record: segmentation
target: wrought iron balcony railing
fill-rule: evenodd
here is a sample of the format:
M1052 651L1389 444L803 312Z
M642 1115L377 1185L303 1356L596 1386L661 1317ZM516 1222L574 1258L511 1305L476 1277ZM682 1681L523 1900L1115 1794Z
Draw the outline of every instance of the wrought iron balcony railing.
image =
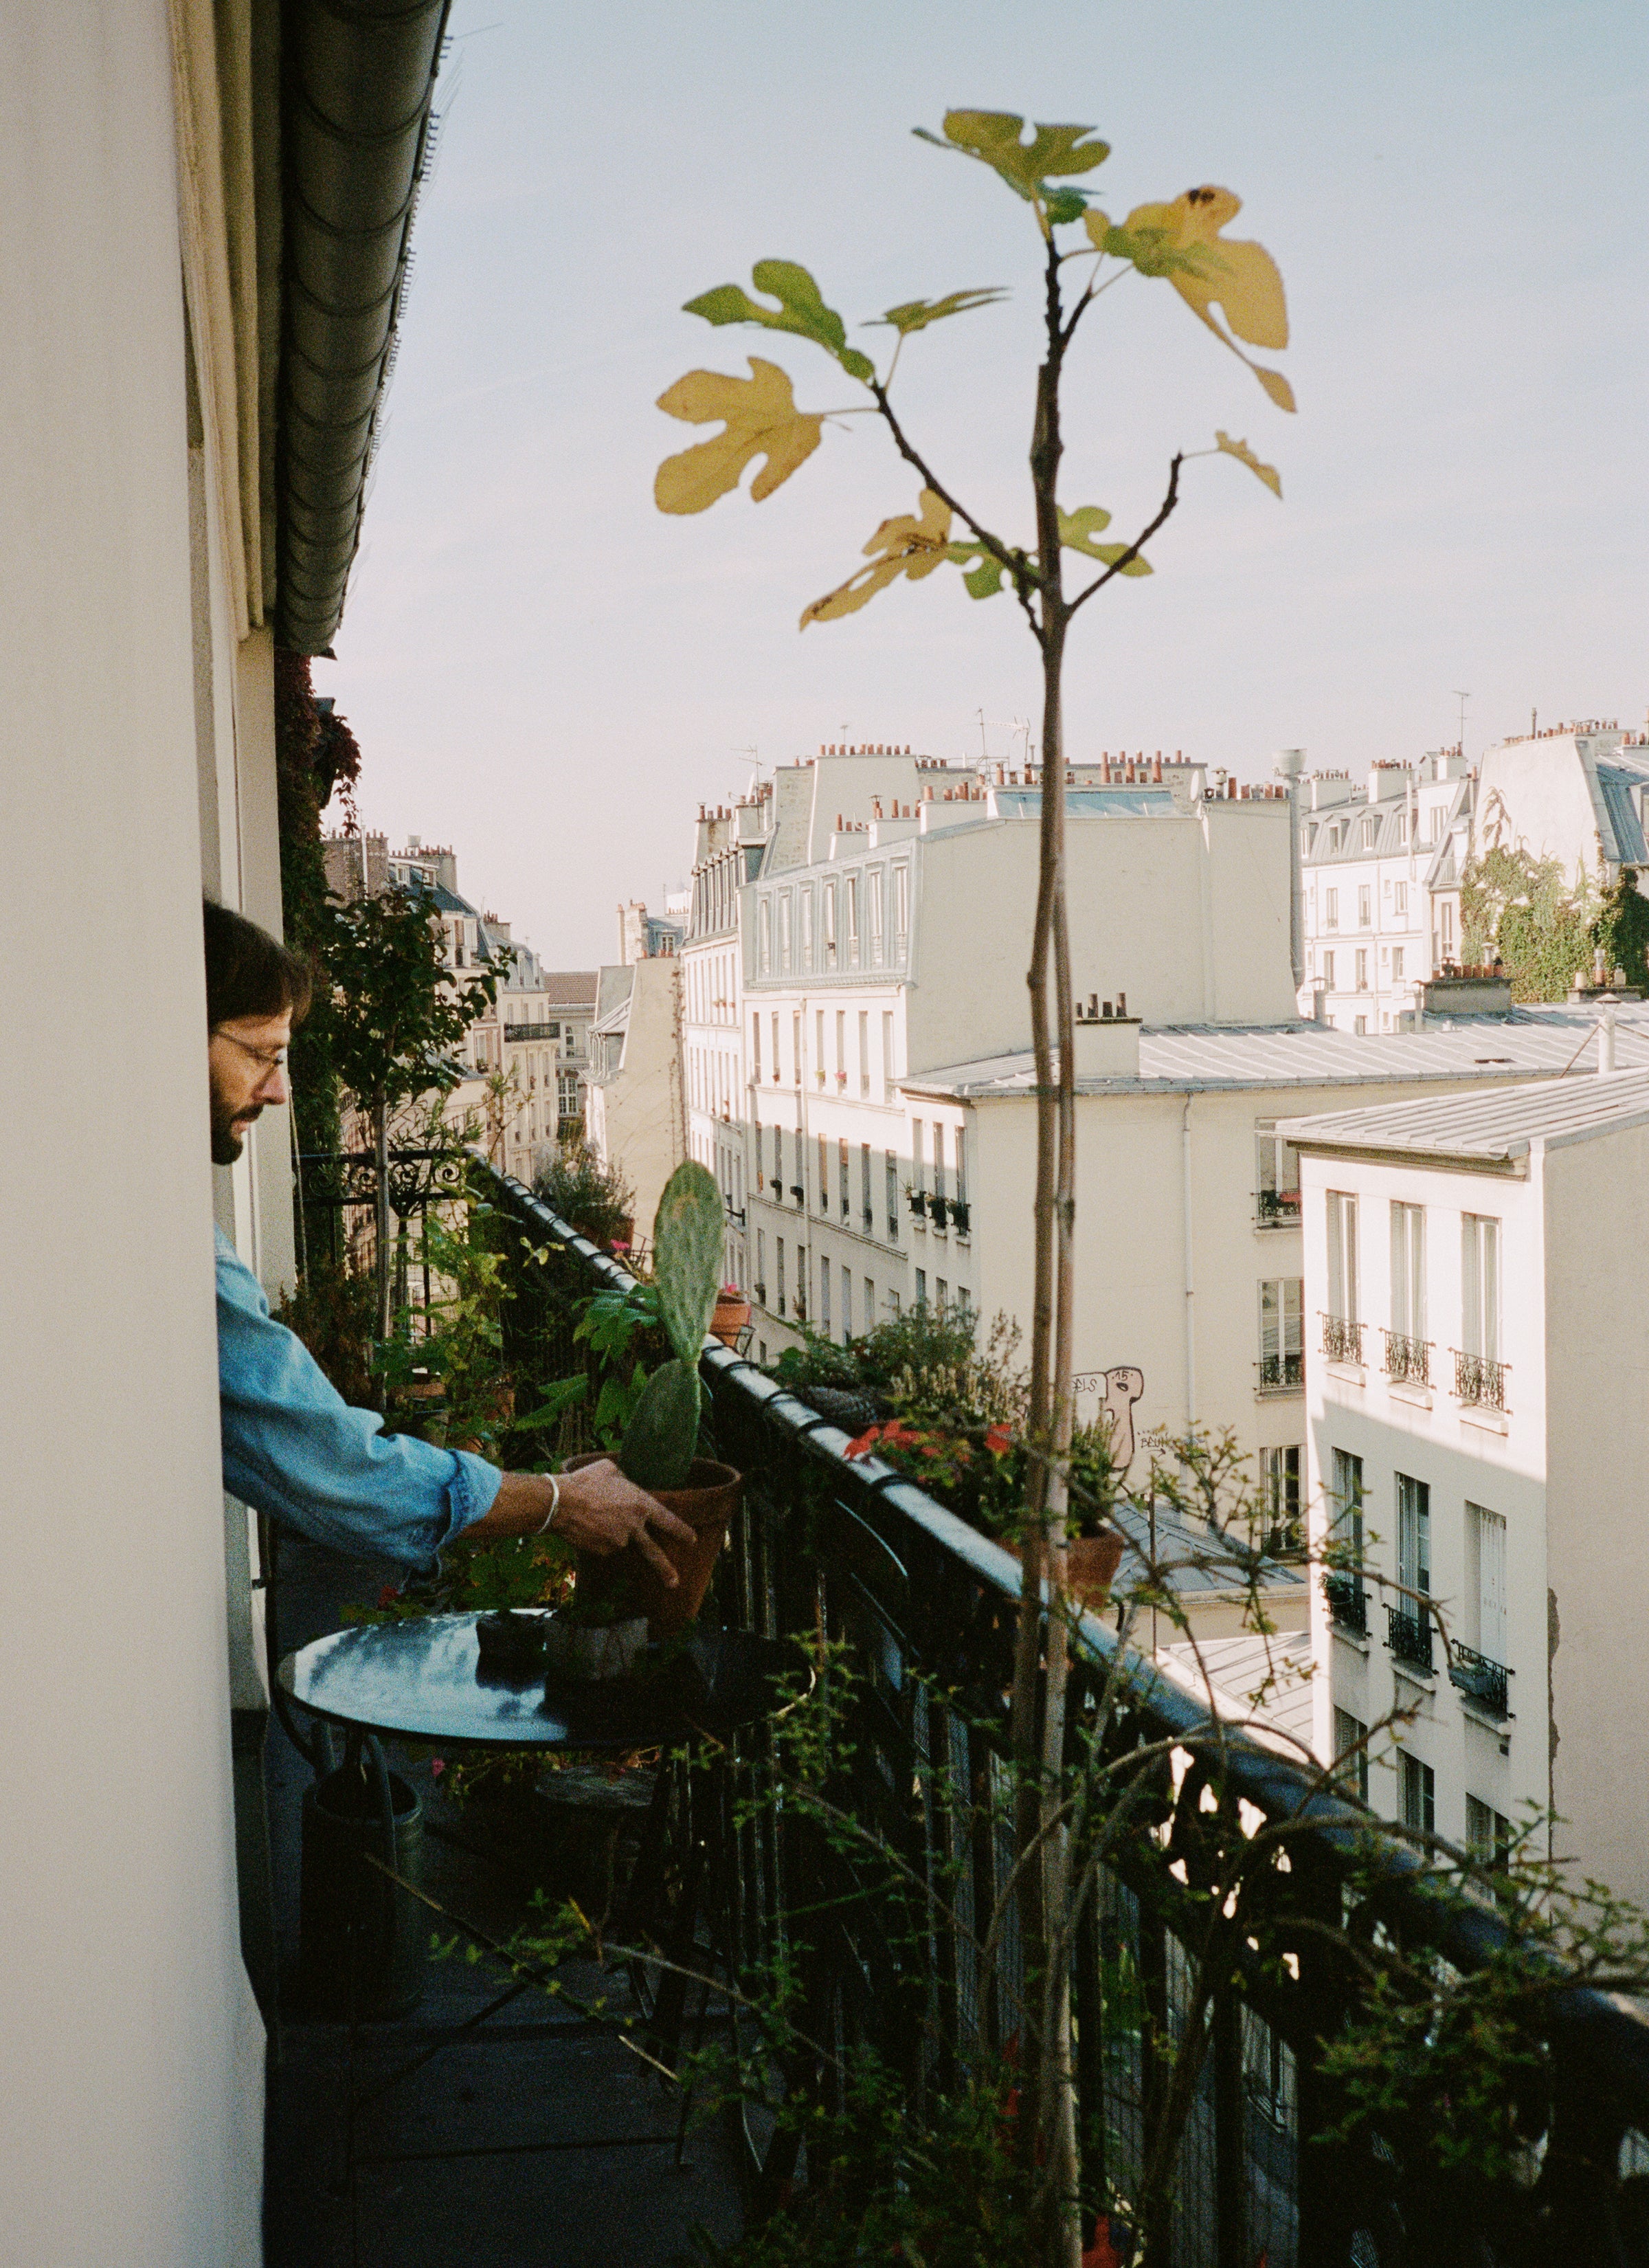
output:
M1432 1344L1387 1329L1383 1333L1385 1343L1384 1370L1387 1377L1395 1382L1424 1387L1431 1385L1429 1359Z
M1356 1576L1350 1572L1330 1572L1324 1575L1323 1588L1331 1620L1335 1625L1366 1638L1368 1631L1368 1594Z
M1304 1381L1304 1351L1291 1351L1277 1355L1263 1357L1259 1364L1260 1390L1263 1392L1281 1392L1300 1388Z
M1433 1624L1429 1615L1417 1614L1407 1606L1388 1605L1388 1646L1395 1660L1409 1668L1428 1675L1434 1673L1433 1644Z
M1455 1396L1465 1405L1505 1412L1505 1381L1509 1366L1479 1354L1454 1350Z
M1451 1683L1464 1695L1477 1703L1488 1714L1503 1720L1510 1714L1508 1683L1511 1673L1505 1666L1474 1650L1457 1644L1451 1646L1448 1673Z
M1544 2121L1542 2169L1533 2187L1442 2164L1374 2113L1351 2132L1321 2056L1366 1990L1359 1961L1336 1948L1346 1886L1372 1887L1385 1927L1467 1974L1480 1971L1512 1942L1504 1916L1440 1888L1419 1853L1307 1762L1296 1763L1210 1712L1088 1612L1075 1628L1067 1701L1072 1728L1108 1721L1108 1754L1165 1751L1147 1823L1112 1843L1071 1945L1072 2060L1078 2132L1095 2137L1094 2176L1108 2191L1136 2195L1167 2095L1153 2045L1209 1923L1197 1840L1218 1809L1252 1810L1290 1840L1288 1869L1264 1873L1264 1929L1286 1940L1297 1918L1299 1957L1239 1960L1213 2006L1207 2110L1177 2164L1174 2258L1439 2264L1463 2257L1460 2229L1482 2230L1492 2199L1494 2259L1642 2259L1616 2169L1623 2132L1649 2132L1649 2019L1624 1998L1572 1985L1540 2003L1531 2018L1550 2061L1550 2091L1506 2077L1524 2133ZM707 1619L765 1632L814 1631L859 1668L865 1696L831 1800L897 1853L902 1869L982 1917L1005 1893L1012 1860L1012 1783L1005 1764L1020 1575L1018 1561L873 1457L848 1460L846 1434L732 1350L715 1344L701 1359L707 1447L745 1474L743 1501L718 1565ZM870 2050L916 2098L931 2078L1007 2036L1022 1953L1011 1906L988 1974L967 1931L912 1930L867 1896L836 1840L769 1832L756 1806L726 1841L722 1904L753 1945L771 1939L787 1911L823 1917L808 1945L808 1989L821 2069ZM505 1351L533 1376L561 1377L595 1359L571 1335L589 1292L633 1279L517 1183L478 1164L475 1177L520 1236L506 1248ZM1243 2074L1287 2062L1294 2084L1274 2090L1281 2130L1259 2140L1244 2110ZM726 1753L740 1800L767 1768L768 1729L757 1727ZM1430 1664L1431 1626L1404 1607L1391 1613L1393 1653ZM769 2148L766 2181L802 2179L793 2151L784 2163Z
M1361 1366L1363 1360L1362 1324L1356 1321L1324 1313L1320 1316L1322 1327L1321 1351L1326 1359Z

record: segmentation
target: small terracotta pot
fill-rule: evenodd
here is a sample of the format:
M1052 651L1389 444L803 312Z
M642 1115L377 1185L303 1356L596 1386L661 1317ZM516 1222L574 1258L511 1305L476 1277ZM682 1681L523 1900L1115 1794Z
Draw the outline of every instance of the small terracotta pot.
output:
M710 1333L726 1346L736 1349L739 1337L751 1320L751 1306L747 1300L718 1299L710 1324Z
M658 1640L676 1635L696 1616L709 1586L714 1563L740 1500L743 1476L733 1469L702 1458L694 1462L687 1487L651 1491L657 1502L688 1523L695 1531L691 1543L663 1534L655 1537L678 1572L679 1582L674 1589L666 1587L650 1563L630 1546L630 1594L637 1613L647 1615L649 1638ZM607 1453L594 1451L568 1459L563 1469L571 1472L605 1459ZM594 1564L607 1569L612 1564L597 1560Z
M1072 1595L1085 1609L1098 1611L1105 1606L1124 1550L1125 1539L1121 1530L1107 1527L1098 1535L1072 1538L1067 1548L1068 1584ZM1022 1563L1022 1549L1016 1543L1005 1542L1004 1548Z

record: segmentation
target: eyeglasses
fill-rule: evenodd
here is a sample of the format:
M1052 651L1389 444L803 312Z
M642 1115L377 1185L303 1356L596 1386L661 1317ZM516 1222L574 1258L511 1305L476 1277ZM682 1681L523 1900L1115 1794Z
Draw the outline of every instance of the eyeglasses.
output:
M288 1053L284 1048L268 1050L255 1048L240 1041L227 1031L219 1029L211 1035L223 1039L271 1073L288 1068Z

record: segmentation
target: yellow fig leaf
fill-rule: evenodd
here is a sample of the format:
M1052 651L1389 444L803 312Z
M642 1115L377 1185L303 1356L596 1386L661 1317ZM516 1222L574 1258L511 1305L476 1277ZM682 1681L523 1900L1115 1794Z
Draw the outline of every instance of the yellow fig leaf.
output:
M758 456L767 460L750 486L751 499L760 502L775 490L819 446L823 418L795 408L791 379L780 367L751 356L749 379L707 371L690 372L659 398L658 406L672 416L693 423L723 421L725 432L666 460L655 478L655 503L661 512L684 514L700 512L738 485L747 465Z
M1119 229L1093 209L1083 217L1094 249L1129 260L1145 276L1167 278L1203 322L1250 368L1277 407L1292 411L1296 404L1286 378L1254 364L1235 344L1235 339L1270 349L1285 348L1289 336L1285 291L1280 274L1270 254L1257 242L1226 239L1219 232L1241 208L1240 200L1225 188L1204 186L1187 191L1170 203L1145 204L1133 210ZM1229 332L1210 311L1222 307Z
M993 304L1007 295L999 286L957 291L936 301L918 299L890 308L875 324L893 327L903 335L917 331L936 321L976 307Z
M1234 440L1223 431L1217 431L1216 441L1218 451L1232 455L1249 468L1255 475L1280 500L1282 496L1280 476L1275 468L1261 461L1244 440Z
M848 581L805 609L799 622L803 630L812 622L837 619L863 607L878 593L902 575L914 581L931 573L952 556L948 538L953 514L949 506L931 489L922 489L919 514L894 516L883 521L864 549L865 556L874 559L874 564L858 571Z
M1081 125L1036 125L1028 144L1022 139L1025 121L1022 115L981 111L952 110L945 114L943 140L924 129L912 129L918 136L941 148L948 146L990 166L1022 197L1034 202L1048 178L1085 173L1103 162L1110 153L1108 144L1084 139L1094 130Z
M1059 509L1057 519L1062 548L1072 549L1115 567L1132 547L1123 543L1098 543L1094 539L1110 522L1111 515L1101 507L1089 505L1069 514ZM1119 570L1125 577L1138 578L1151 575L1154 571L1143 556L1137 556Z

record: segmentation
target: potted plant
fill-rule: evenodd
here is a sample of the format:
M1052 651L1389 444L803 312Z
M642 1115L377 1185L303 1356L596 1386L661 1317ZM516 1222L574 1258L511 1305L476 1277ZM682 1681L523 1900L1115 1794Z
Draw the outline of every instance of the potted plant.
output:
M727 1346L736 1348L740 1336L751 1321L751 1304L736 1284L723 1284L718 1295L710 1327L711 1334Z
M654 1285L659 1319L674 1353L647 1377L625 1426L616 1461L622 1471L695 1529L693 1542L659 1538L678 1574L677 1587L670 1588L634 1548L607 1560L580 1552L576 1565L582 1616L601 1615L601 1627L643 1616L652 1638L673 1637L696 1616L740 1495L742 1476L732 1468L696 1456L702 1394L697 1362L718 1301L725 1230L722 1195L709 1171L689 1160L676 1167L661 1194L654 1225ZM595 1461L599 1452L569 1461L568 1470Z

